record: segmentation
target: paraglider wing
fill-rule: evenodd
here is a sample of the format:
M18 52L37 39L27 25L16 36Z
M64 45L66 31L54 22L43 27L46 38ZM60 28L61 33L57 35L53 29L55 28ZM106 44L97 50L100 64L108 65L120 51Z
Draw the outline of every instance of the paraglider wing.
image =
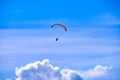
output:
M51 27L58 26L62 27L66 32L67 30L66 26L65 26L61 24L55 23L57 24L52 24Z

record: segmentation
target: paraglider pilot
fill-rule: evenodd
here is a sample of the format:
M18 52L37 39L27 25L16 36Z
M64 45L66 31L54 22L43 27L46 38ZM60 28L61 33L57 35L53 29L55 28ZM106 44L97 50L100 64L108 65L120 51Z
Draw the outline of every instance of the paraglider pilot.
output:
M58 41L58 38L56 38L56 41Z

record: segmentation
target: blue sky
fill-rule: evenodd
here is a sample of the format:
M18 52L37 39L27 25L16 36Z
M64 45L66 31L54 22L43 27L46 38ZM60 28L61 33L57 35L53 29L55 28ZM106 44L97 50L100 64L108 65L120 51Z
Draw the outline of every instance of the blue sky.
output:
M39 75L34 75L35 73L43 75L38 77L44 80L46 75L46 73L39 71L39 66L42 66L42 68L46 67L46 70L48 70L48 74L53 74L50 71L56 72L57 78L62 77L62 78L56 80L63 80L67 79L74 80L107 80L118 80L120 79L119 75L120 65L119 59L120 55L120 16L119 1L115 0L87 0L82 1L78 0L65 0L67 1L61 0L58 1L54 0L41 1L39 0L19 0L21 1L13 0L5 0L0 2L0 32L0 80L27 80L26 76L20 74L24 74L29 75L29 80L33 78L35 80L39 80L35 76ZM68 31L66 32L61 28L57 27L51 28L50 25L54 23L61 23L67 26ZM34 66L38 66L38 71L32 72L31 67L36 70ZM34 77L29 74L24 71L26 70L33 73ZM56 77L52 76L47 76L51 80L56 79ZM55 42L55 37L59 37L59 41ZM77 77L70 76L70 74L75 74L73 75ZM56 69L55 65L56 66L61 69ZM63 73L67 72L68 74ZM43 66L41 65L46 64ZM61 74L61 76L58 75Z

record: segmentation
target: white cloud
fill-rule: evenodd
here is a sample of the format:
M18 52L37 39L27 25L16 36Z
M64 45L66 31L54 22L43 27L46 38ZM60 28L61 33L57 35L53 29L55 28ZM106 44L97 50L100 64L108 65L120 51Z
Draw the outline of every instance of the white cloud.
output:
M107 76L108 72L108 70L109 70L113 67L109 66L104 66L98 65L93 68L95 69L91 69L85 72L84 74L86 78L90 78L99 77Z
M56 67L50 64L48 59L43 60L42 62L38 61L34 63L27 64L26 66L20 68L16 68L16 75L19 77L15 80L77 80L75 79L79 80L83 80L83 79L80 74L76 71L71 70L67 69L62 69L61 71L59 67Z
M51 64L50 63L48 59L44 59L43 61L37 61L33 63L28 64L20 68L16 68L16 73L17 77L16 80L84 80L86 78L90 78L99 77L106 76L109 69L110 71L111 67L98 65L99 66L97 66L93 69L86 71L83 73L81 73L77 71L69 69L61 69L58 67L54 66Z
M81 76L83 75L81 74L77 71L72 70L68 69L63 69L61 70L62 78L61 80L82 80L85 79Z

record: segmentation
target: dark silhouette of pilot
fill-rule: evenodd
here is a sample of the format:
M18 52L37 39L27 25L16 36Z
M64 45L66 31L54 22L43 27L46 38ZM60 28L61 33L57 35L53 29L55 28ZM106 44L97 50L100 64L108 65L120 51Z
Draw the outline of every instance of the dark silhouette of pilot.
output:
M56 41L58 41L58 38L56 38Z

